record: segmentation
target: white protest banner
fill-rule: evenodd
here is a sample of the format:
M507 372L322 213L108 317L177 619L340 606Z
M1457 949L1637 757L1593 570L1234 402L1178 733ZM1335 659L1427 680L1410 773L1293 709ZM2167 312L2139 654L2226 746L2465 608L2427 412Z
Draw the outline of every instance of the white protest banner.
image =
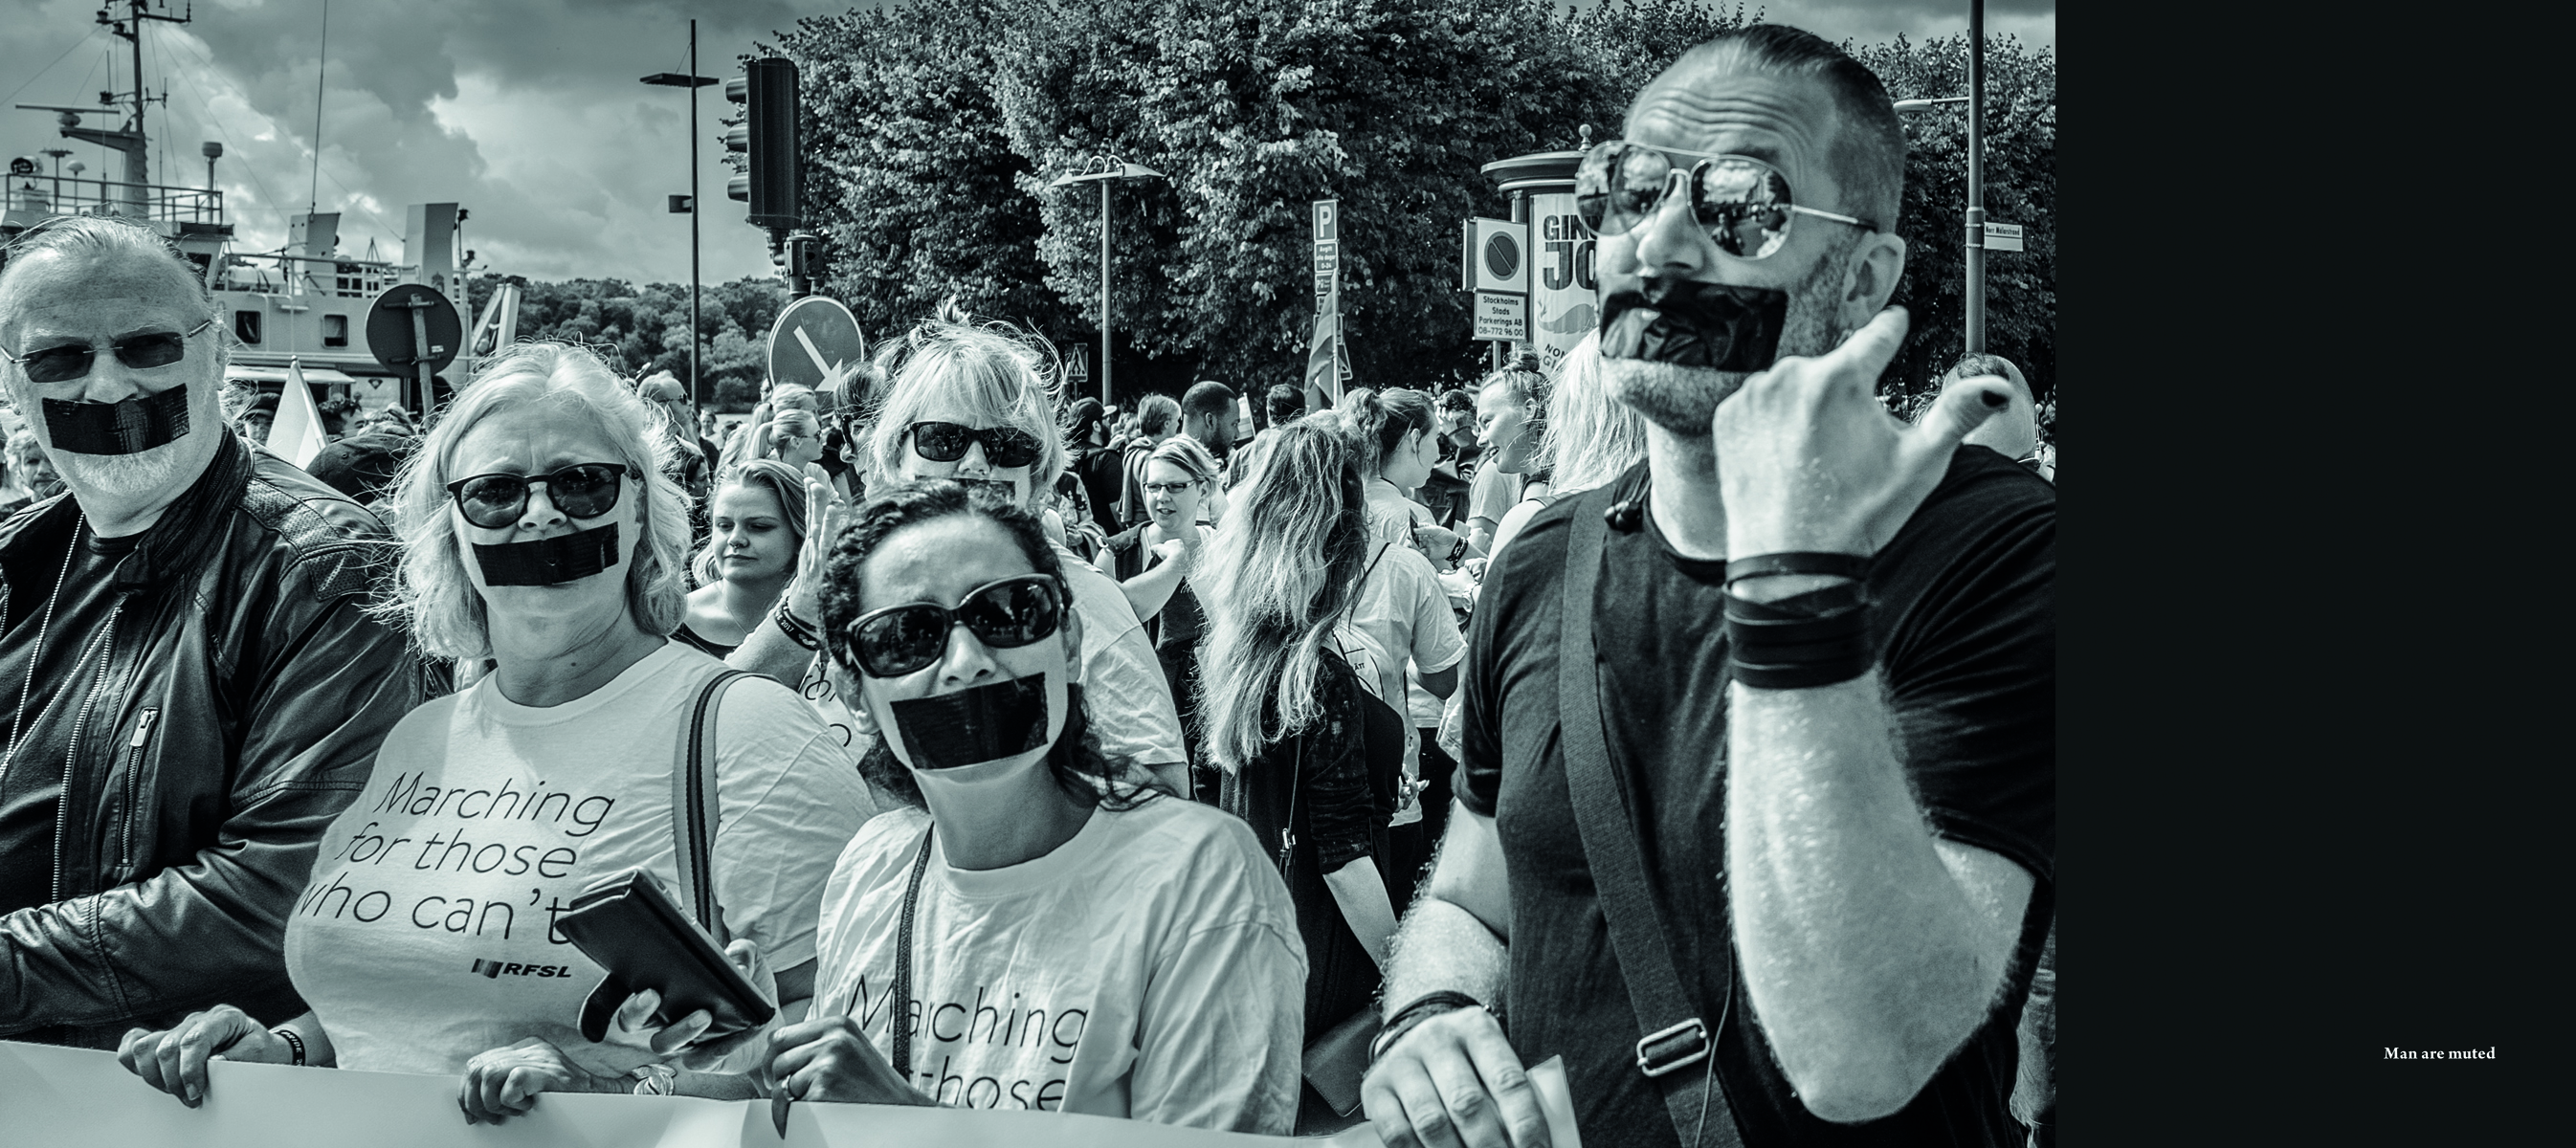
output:
M0 1041L0 1126L11 1144L187 1145L191 1148L273 1148L293 1144L362 1143L368 1148L486 1148L515 1145L614 1148L766 1148L782 1144L765 1101L717 1101L683 1097L547 1093L530 1112L500 1125L467 1125L457 1104L458 1078L212 1061L205 1102L194 1110L144 1084L107 1052ZM1055 1113L807 1102L792 1106L784 1144L792 1148L889 1148L927 1144L973 1148L1039 1144L1064 1148L1382 1148L1367 1123L1326 1139L1216 1132L1096 1116ZM1557 1148L1580 1148L1561 1062L1554 1058L1530 1070Z

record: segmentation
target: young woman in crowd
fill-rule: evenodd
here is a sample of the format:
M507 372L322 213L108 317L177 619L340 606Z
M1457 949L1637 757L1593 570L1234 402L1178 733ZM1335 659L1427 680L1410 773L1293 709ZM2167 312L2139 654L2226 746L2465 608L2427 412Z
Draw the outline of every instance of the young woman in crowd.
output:
M194 1105L204 1096L206 1058L466 1076L459 1101L471 1121L522 1108L533 1079L552 1079L554 1090L629 1091L667 1077L659 1062L707 1025L702 1011L663 1033L659 1051L635 1031L659 1004L648 992L623 1003L607 1042L585 1041L577 1023L604 971L552 928L554 918L590 883L637 867L677 889L673 790L690 709L723 664L669 638L686 608L680 572L688 541L684 497L666 475L658 416L584 349L538 342L509 349L463 390L407 467L391 504L406 554L388 611L431 653L483 666L476 685L416 708L386 737L357 798L324 834L308 886L285 925L284 964L310 1011L270 1030L229 1004L195 1014L171 1031L129 1033L119 1058L148 1081ZM779 969L774 985L791 1018L814 985L815 927L830 858L875 810L850 758L803 702L773 681L736 681L715 713L716 824L709 868L724 927Z
M1385 653L1347 624L1370 552L1362 477L1343 428L1311 416L1277 429L1244 485L1244 496L1212 541L1200 586L1212 623L1199 680L1207 753L1224 773L1220 806L1243 817L1283 870L1308 960L1303 1016L1308 1034L1320 1034L1370 1004L1396 915L1379 861L1387 855L1386 825L1395 808L1396 776L1372 777L1367 764L1361 682L1378 680Z
M1194 692L1199 646L1206 629L1205 614L1190 586L1214 529L1198 521L1199 506L1215 485L1217 465L1211 453L1189 436L1177 435L1157 446L1148 458L1143 489L1149 522L1108 539L1102 571L1117 579L1155 649L1173 695L1190 756L1194 795L1205 802L1214 800L1214 775L1204 772Z
M1426 481L1438 456L1437 414L1430 398L1414 390L1357 391L1341 410L1353 432L1363 472L1372 476L1366 486L1371 549L1352 609L1352 624L1377 642L1393 663L1380 694L1407 714L1406 783L1391 832L1388 872L1403 905L1437 838L1436 828L1445 822L1445 807L1435 811L1427 799L1433 787L1445 801L1452 771L1445 756L1434 758L1422 754L1426 733L1437 735L1445 699L1454 692L1465 646L1446 592L1419 538L1450 539L1440 558L1451 566L1464 557L1453 533L1435 526L1431 512L1402 493Z
M726 657L773 609L792 575L808 521L806 477L779 460L754 459L718 477L710 505L711 536L695 560L699 587L688 595L687 613L672 637L720 659Z
M769 425L770 434L762 457L777 460L802 473L807 466L819 464L823 456L821 428L818 417L804 410L791 408L780 412Z
M953 481L883 488L833 545L822 584L831 683L873 728L860 768L901 806L872 820L841 850L821 907L821 964L813 1018L754 1039L761 1061L741 1075L682 1074L680 1093L738 1100L780 1093L806 1101L1047 1109L1253 1133L1287 1133L1295 1114L1302 1033L1296 993L1305 973L1292 908L1253 835L1237 818L1126 783L1084 737L1096 711L1081 683L1085 626L1062 581L1070 567L1026 508L974 495Z
M1434 513L1414 500L1410 493L1426 483L1439 457L1436 413L1429 397L1411 389L1359 389L1347 396L1339 412L1359 447L1362 470L1367 477L1367 509L1372 540L1423 548L1415 533L1420 527L1436 525Z
M1510 509L1523 500L1522 479L1540 438L1532 423L1543 411L1545 378L1536 371L1516 366L1489 374L1478 391L1476 420L1480 457L1471 495L1468 537L1470 555L1482 557L1491 554L1494 534Z

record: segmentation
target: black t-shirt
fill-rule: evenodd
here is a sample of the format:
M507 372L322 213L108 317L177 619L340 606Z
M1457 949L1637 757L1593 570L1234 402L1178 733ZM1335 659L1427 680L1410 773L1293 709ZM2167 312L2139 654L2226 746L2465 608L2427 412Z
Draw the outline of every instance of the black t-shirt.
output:
M19 552L27 561L8 564L5 630L0 635L0 723L18 720L17 751L0 768L0 915L50 902L57 845L56 823L68 746L81 709L79 696L94 683L99 634L117 597L112 588L112 569L141 542L144 533L102 540L77 522L78 542L67 536L41 541L31 527ZM5 744L7 726L0 726L0 744Z
M1595 602L1617 604L1595 614L1604 720L1613 768L1625 793L1646 795L1638 837L1677 965L1704 1018L1724 1014L1715 1067L1748 1145L2019 1145L2023 1135L2004 1107L2016 1066L2015 1024L2054 894L2054 488L1988 449L1960 449L1940 487L1873 562L1868 579L1881 671L1902 731L1906 772L1936 834L2010 858L2038 879L2007 991L1981 1027L1905 1109L1879 1121L1841 1126L1810 1115L1793 1094L1757 1024L1740 976L1721 984L1709 958L1730 919L1722 886L1724 844L1727 660L1721 601L1723 562L1682 559L1654 527L1608 534ZM1635 1066L1636 1022L1582 851L1557 740L1557 664L1564 561L1572 514L1600 514L1605 499L1576 496L1539 512L1488 572L1470 636L1458 795L1471 811L1496 817L1513 897L1507 1030L1527 1064L1563 1053L1585 1139L1632 1146L1678 1142L1661 1096ZM1644 488L1643 464L1613 485L1618 499Z

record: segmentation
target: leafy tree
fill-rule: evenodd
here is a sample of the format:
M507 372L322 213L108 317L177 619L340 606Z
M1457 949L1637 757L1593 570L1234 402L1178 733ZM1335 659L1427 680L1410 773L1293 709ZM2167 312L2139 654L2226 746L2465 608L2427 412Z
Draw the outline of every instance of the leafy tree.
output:
M2043 436L2054 439L2055 57L2050 49L2028 50L2014 37L1989 38L1986 45L1983 201L1988 221L2024 225L2024 252L1989 252L1985 259L1987 349L2016 362L2042 398ZM1881 382L1898 409L1920 409L1936 379L1962 354L1965 344L1966 115L1962 104L1904 116L1909 160L1898 231L1908 243L1907 267L1892 301L1909 307L1912 328L1906 346ZM1884 45L1846 47L1875 72L1898 99L1966 95L1969 37L1961 34L1913 42L1902 36Z
M684 381L688 376L688 296L685 284L651 284L638 287L619 280L580 279L554 283L531 281L523 284L516 335L523 340L549 339L583 344L623 374L634 379L665 369ZM775 279L746 278L701 288L701 377L704 397L723 410L745 410L750 406L766 368L762 342L785 300L784 286ZM491 294L494 277L478 275L468 282L469 300L477 315Z

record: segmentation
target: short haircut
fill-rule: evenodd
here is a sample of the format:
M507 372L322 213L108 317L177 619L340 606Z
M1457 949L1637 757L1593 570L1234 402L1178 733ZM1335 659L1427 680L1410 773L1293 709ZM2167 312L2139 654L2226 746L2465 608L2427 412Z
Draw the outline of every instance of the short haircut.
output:
M56 216L38 222L0 244L0 289L21 263L38 254L123 253L166 262L174 273L174 284L181 279L191 285L190 297L204 309L206 318L221 318L203 271L160 234L145 225L116 216Z
M952 307L943 307L938 317L914 327L905 339L886 341L877 360L882 368L898 360L868 443L875 473L868 478L871 487L902 484L911 426L939 407L953 407L978 427L1013 427L1034 437L1042 444L1040 456L1029 468L1030 498L1042 500L1068 465L1063 437L1056 425L1052 380L1058 375L1038 341L1007 322L976 322Z
M1206 447L1186 435L1177 435L1163 441L1148 456L1148 463L1159 461L1177 466L1191 474L1194 480L1204 486L1217 476L1219 468L1213 456Z
M1265 395L1266 415L1271 425L1276 426L1292 421L1305 415L1305 399L1303 391L1295 385L1282 383L1271 386Z
M1440 392L1434 401L1436 410L1472 414L1476 405L1476 395L1467 389L1453 386Z
M672 634L686 614L684 564L692 539L688 498L666 473L674 447L659 413L625 385L595 353L577 345L546 341L516 344L490 360L433 423L424 442L403 467L390 492L391 517L405 552L392 597L377 611L390 622L407 623L426 651L445 657L471 659L491 656L485 606L466 569L463 541L449 519L447 482L464 476L451 473L458 444L480 421L542 406L569 411L591 421L615 447L637 490L645 533L620 560L625 565L628 606L636 626L656 635Z
M1139 432L1151 436L1162 436L1176 433L1182 412L1179 402L1166 395L1155 393L1146 396L1140 403L1136 414Z
M1940 379L1943 384L1963 378L1994 376L2005 378L2024 401L2035 405L2035 397L2031 386L2018 368L2002 356L1984 352L1970 352L1962 356Z
M1665 75L1670 77L1694 66L1812 79L1825 85L1840 115L1826 159L1844 194L1840 209L1865 220L1882 232L1895 232L1901 206L1906 148L1903 129L1891 97L1879 77L1830 42L1798 28L1774 24L1754 24L1725 32L1689 50Z
M1200 381L1186 391L1180 402L1181 409L1186 413L1206 417L1216 416L1231 410L1237 398L1236 393L1223 383L1214 381Z

